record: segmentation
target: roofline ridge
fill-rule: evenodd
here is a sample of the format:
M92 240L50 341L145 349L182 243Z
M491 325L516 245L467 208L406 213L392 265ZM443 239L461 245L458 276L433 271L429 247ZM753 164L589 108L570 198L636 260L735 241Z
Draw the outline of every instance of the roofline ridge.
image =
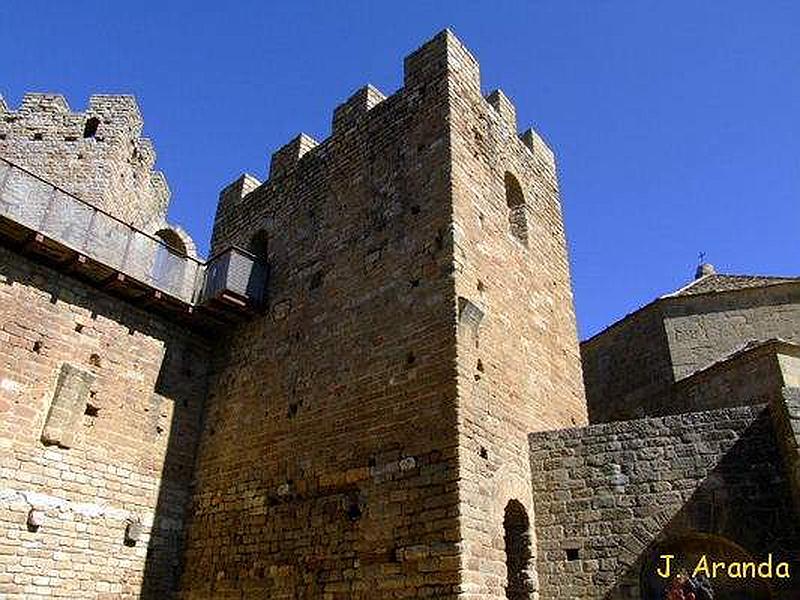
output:
M701 282L711 277L724 274L718 273L709 273L702 276L691 281L677 290L669 293L658 296L656 300L678 296L683 292Z

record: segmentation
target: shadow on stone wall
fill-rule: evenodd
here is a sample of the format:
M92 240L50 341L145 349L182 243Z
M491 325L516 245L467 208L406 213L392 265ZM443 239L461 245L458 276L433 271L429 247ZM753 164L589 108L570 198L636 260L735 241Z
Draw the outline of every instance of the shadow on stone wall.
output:
M83 444L104 444L114 451L104 464L117 467L122 460L132 472L131 488L110 492L103 481L94 497L74 497L73 502L93 502L128 511L131 515L130 523L140 523L138 540L129 539L122 523L116 548L116 532L102 539L90 540L87 553L95 553L100 547L113 554L113 564L123 572L98 572L94 579L120 582L123 592L113 597L160 599L172 598L179 582L186 515L207 384L208 342L198 335L186 333L185 329L151 313L29 260L0 247L0 282L9 285L32 286L45 295L43 311L37 310L30 315L51 314L54 322L36 326L49 335L62 335L53 327L80 314L87 314L87 322L96 324L100 340L122 348L128 341L114 338L123 327L147 350L157 352L164 348L157 375L151 364L143 360L142 375L151 387L145 399L132 389L115 392L101 408L99 419L128 417L129 421L96 428L89 434L83 431ZM67 346L65 355L50 356L47 369L60 362L73 362L80 365L87 359L78 348ZM108 377L135 366L107 361L100 347L98 354ZM149 478L160 479L155 506L140 494ZM82 467L90 477L102 478L107 468L87 463ZM19 451L45 451L37 439ZM59 481L44 481L45 488L59 489ZM25 320L24 311L9 312ZM143 565L144 571L141 587L138 580ZM71 570L61 577L77 576ZM117 325L105 325L106 319ZM91 435L105 436L93 440Z
M196 452L199 439L206 388L207 362L197 361L197 354L180 345L166 342L164 357L155 387L155 394L174 403L175 408L173 412L151 533L148 543L144 575L140 597L144 600L160 600L174 597L179 588L187 519Z
M715 598L726 600L755 600L769 597L788 600L800 597L800 538L783 460L769 411L765 408L703 481L676 515L671 508L655 513L653 517L637 525L631 535L636 544L646 545L618 578L605 599L640 598L644 600L664 600L664 593L655 591L664 580L650 572L654 565L662 566L664 561L658 562L660 552L667 548L671 553L697 557L706 552L711 563L718 554L724 555L716 559L751 557L757 562L764 560L772 553L774 565L781 561L790 562L791 579L773 578L764 585L757 583L751 585L741 579L719 578L716 582L717 591ZM688 562L696 566L691 557Z

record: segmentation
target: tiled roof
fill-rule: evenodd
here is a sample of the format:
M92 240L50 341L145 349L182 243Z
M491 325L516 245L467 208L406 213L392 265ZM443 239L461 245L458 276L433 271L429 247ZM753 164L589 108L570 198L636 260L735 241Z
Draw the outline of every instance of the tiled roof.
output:
M616 326L644 310L666 299L684 297L704 294L726 292L757 288L762 288L780 284L793 283L800 283L800 277L755 276L751 275L734 275L711 273L698 278L678 290L661 296L630 313L580 343L582 344L599 337Z
M780 277L718 274L714 273L703 276L697 279L680 289L663 297L687 296L715 292L722 292L763 287L779 284L800 282L800 278L792 277Z

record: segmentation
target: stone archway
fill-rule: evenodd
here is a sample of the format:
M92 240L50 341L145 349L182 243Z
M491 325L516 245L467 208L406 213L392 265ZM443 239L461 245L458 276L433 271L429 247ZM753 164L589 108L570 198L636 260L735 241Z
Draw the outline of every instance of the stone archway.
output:
M164 228L157 231L154 235L161 243L156 246L153 266L150 275L152 283L158 288L169 293L181 296L186 283L185 279L187 248L185 243L177 232L169 228Z

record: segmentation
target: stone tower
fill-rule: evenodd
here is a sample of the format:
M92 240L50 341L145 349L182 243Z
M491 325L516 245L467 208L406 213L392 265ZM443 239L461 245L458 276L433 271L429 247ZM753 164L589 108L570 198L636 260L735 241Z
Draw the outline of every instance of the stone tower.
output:
M586 418L568 266L553 154L532 130L518 137L514 107L502 92L481 96L478 63L450 31L444 31L405 59L404 87L388 98L368 85L335 110L331 137L320 143L303 134L273 154L267 182L245 175L221 192L211 252L233 245L247 248L269 263L268 310L247 325L233 328L217 343L197 464L182 585L183 598L236 598L253 595L273 598L506 597L522 597L534 590L531 487L526 433L584 423Z
M141 137L142 119L133 96L92 96L85 112L73 112L61 95L27 93L20 107L11 110L0 98L0 540L0 596L7 598L166 598L175 591L182 552L183 525L206 392L206 371L210 350L201 308L192 302L205 265L196 260L190 238L165 222L169 192L162 174L153 170L155 154L149 141Z
M154 170L156 154L151 140L142 136L143 119L135 97L128 95L92 95L86 111L75 113L60 94L26 93L18 110L11 110L0 96L0 153L3 157L124 222L148 234L163 238L170 245L191 256L196 256L195 244L182 228L166 223L170 194L169 186L162 172Z

